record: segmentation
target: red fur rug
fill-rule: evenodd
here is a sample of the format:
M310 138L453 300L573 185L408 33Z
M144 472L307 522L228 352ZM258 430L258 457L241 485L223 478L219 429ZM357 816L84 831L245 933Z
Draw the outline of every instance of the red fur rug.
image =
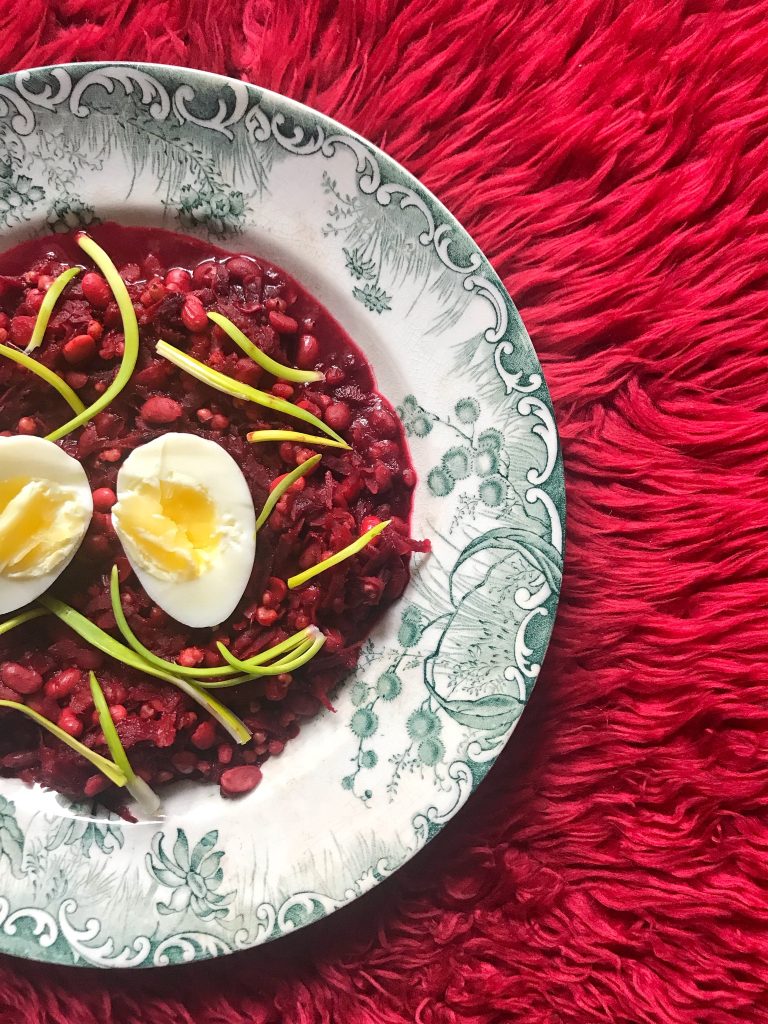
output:
M14 0L0 6L0 70L71 59L128 58L186 64L229 73L305 100L383 145L437 193L470 229L505 279L538 346L554 396L565 448L569 504L567 573L559 618L544 674L512 743L468 807L416 861L353 907L288 940L222 961L146 974L99 974L0 960L0 1021L4 1024L322 1024L599 1024L723 1024L768 1021L768 670L766 518L768 514L768 276L768 5L709 0L537 0L345 0L152 0Z

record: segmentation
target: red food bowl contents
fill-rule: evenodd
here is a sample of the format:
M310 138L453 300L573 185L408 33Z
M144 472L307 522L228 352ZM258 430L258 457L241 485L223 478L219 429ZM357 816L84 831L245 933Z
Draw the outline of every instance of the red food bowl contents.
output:
M361 645L384 610L401 596L408 584L410 554L430 547L409 537L414 474L401 425L390 404L376 389L370 364L329 313L288 274L262 259L226 253L204 242L167 232L105 224L90 232L117 265L134 305L140 329L140 358L130 383L111 404L82 429L66 436L59 445L83 464L94 494L94 517L80 552L54 586L55 594L117 637L107 579L113 563L118 565L124 609L133 632L156 654L189 667L223 665L216 641L244 660L313 624L328 637L319 655L294 673L254 680L230 691L213 691L241 717L254 735L247 745L238 746L208 714L179 690L100 654L54 617L34 620L0 637L0 698L22 701L98 752L108 754L91 697L87 671L96 670L119 734L135 771L154 787L182 778L217 781L224 796L241 795L258 785L264 760L280 751L321 708L331 708L331 694L356 663ZM169 430L194 433L219 443L239 464L259 510L276 479L318 453L323 460L281 497L258 539L255 566L245 593L233 616L215 629L193 630L174 620L150 600L133 574L110 521L118 470L130 451ZM91 270L75 278L57 303L37 358L67 380L87 406L106 390L117 371L124 345L120 313L103 276ZM89 763L18 713L0 711L0 771L80 798L96 796L119 807L125 799ZM31 336L40 296L64 269L86 262L73 236L57 236L26 243L0 256L0 337L24 346ZM259 429L305 429L305 424L211 389L155 354L160 338L226 375L300 405L346 438L350 451L291 442L250 444L245 435ZM46 435L72 415L55 391L16 364L0 359L0 431ZM284 364L323 371L325 379L308 385L278 381L242 353L206 315L214 310L228 318L268 355ZM377 522L389 519L392 525L364 550L291 592L284 581L348 545Z

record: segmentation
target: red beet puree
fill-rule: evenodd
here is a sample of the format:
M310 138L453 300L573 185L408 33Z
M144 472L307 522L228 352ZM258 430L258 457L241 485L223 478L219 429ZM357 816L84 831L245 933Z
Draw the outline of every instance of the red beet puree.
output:
M96 670L133 767L155 788L178 778L218 781L225 796L246 792L260 781L258 766L298 734L302 722L330 704L329 695L357 661L360 646L378 617L406 589L410 552L428 547L409 538L409 519L415 478L401 426L389 402L377 392L369 362L325 309L283 270L259 258L226 253L206 243L168 232L104 224L90 232L116 263L136 309L141 335L140 359L130 384L103 413L59 443L83 464L94 492L94 518L80 552L53 588L56 595L117 636L109 598L108 574L115 561L120 569L124 605L131 628L153 652L187 666L222 664L214 642L220 640L243 659L314 623L328 636L319 657L294 673L251 682L231 691L217 691L254 732L252 742L240 747L199 707L176 689L103 656L52 616L34 621L0 637L0 697L25 702L97 751L107 754L91 699L87 673ZM259 511L274 480L317 452L323 461L284 496L259 536L256 564L245 594L231 619L212 630L189 630L152 603L133 574L109 520L118 469L131 450L169 430L196 433L221 445L241 466ZM63 376L89 406L114 378L124 348L120 314L105 281L92 268L72 236L55 236L23 244L0 256L0 341L25 347L47 286L67 267L81 264L90 270L76 278L58 302L37 359ZM89 763L16 712L0 712L0 772L47 785L75 797L97 795L119 807L123 798ZM159 337L229 376L300 404L341 434L353 447L349 452L290 443L249 444L248 430L305 425L212 390L154 354ZM52 389L29 372L4 359L0 361L0 432L44 435L70 418L72 412ZM263 351L281 362L326 373L322 383L299 386L276 381L239 350L205 315L214 309L230 319ZM376 543L291 593L283 581L350 543L377 520L394 519Z

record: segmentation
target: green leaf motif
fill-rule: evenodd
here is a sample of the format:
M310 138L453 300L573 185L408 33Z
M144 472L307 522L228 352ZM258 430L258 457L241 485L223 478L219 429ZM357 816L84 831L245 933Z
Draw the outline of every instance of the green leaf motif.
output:
M366 259L363 254L356 249L351 250L344 247L342 250L345 256L345 260L347 269L354 278L358 280L373 280L376 276L376 263L371 259Z
M427 684L436 702L459 724L469 729L488 731L494 734L505 733L521 715L525 703L509 694L500 693L485 696L476 700L449 700L441 697L431 685Z
M0 862L4 856L8 859L11 872L17 878L23 877L22 866L22 857L24 841L23 835L16 820L15 804L0 795Z
M355 287L353 290L353 296L365 306L370 311L380 314L387 310L391 310L391 306L392 296L388 295L384 290L377 285L373 284L367 284L363 288Z

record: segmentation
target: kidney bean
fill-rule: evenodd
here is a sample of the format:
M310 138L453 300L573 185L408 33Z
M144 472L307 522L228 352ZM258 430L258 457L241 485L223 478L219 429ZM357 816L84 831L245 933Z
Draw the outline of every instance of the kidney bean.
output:
M112 293L106 281L100 274L93 272L88 272L82 276L81 287L83 295L88 303L93 307L97 309L106 309L112 298Z
M183 415L183 408L179 402L167 396L155 395L148 399L141 407L140 414L144 421L151 424L162 425L177 421Z
M216 738L216 731L214 725L209 719L200 723L192 734L190 738L191 743L199 750L206 750L214 745Z
M205 309L199 297L193 294L189 294L185 299L181 314L181 318L184 325L188 330L194 333L199 333L206 330L209 322Z
M96 350L96 343L93 337L88 334L81 334L74 337L65 344L62 351L64 358L69 364L74 365L80 364L92 358Z
M31 339L35 324L36 318L31 316L19 315L13 317L10 323L10 336L12 341L17 345L21 347L26 345Z
M38 431L38 426L37 421L32 417L26 416L19 419L17 426L17 433L25 435L35 435Z
M58 718L58 723L59 727L73 737L79 737L82 733L84 727L82 722L74 713L70 708L64 708Z
M220 788L223 796L231 797L245 794L256 788L262 779L261 769L255 765L243 765L227 769L222 774L220 780Z
M336 402L328 406L324 413L324 420L332 429L337 431L347 429L351 423L352 417L352 413L350 407L344 402Z
M313 369L319 357L319 344L317 338L311 334L304 334L299 337L296 354L296 366L302 369Z
M43 683L42 676L35 670L14 662L3 662L0 668L0 677L4 683L16 692L25 695L34 693L41 689Z
M298 324L295 319L282 312L275 310L271 310L268 314L269 325L279 334L288 334L295 333L298 329Z

